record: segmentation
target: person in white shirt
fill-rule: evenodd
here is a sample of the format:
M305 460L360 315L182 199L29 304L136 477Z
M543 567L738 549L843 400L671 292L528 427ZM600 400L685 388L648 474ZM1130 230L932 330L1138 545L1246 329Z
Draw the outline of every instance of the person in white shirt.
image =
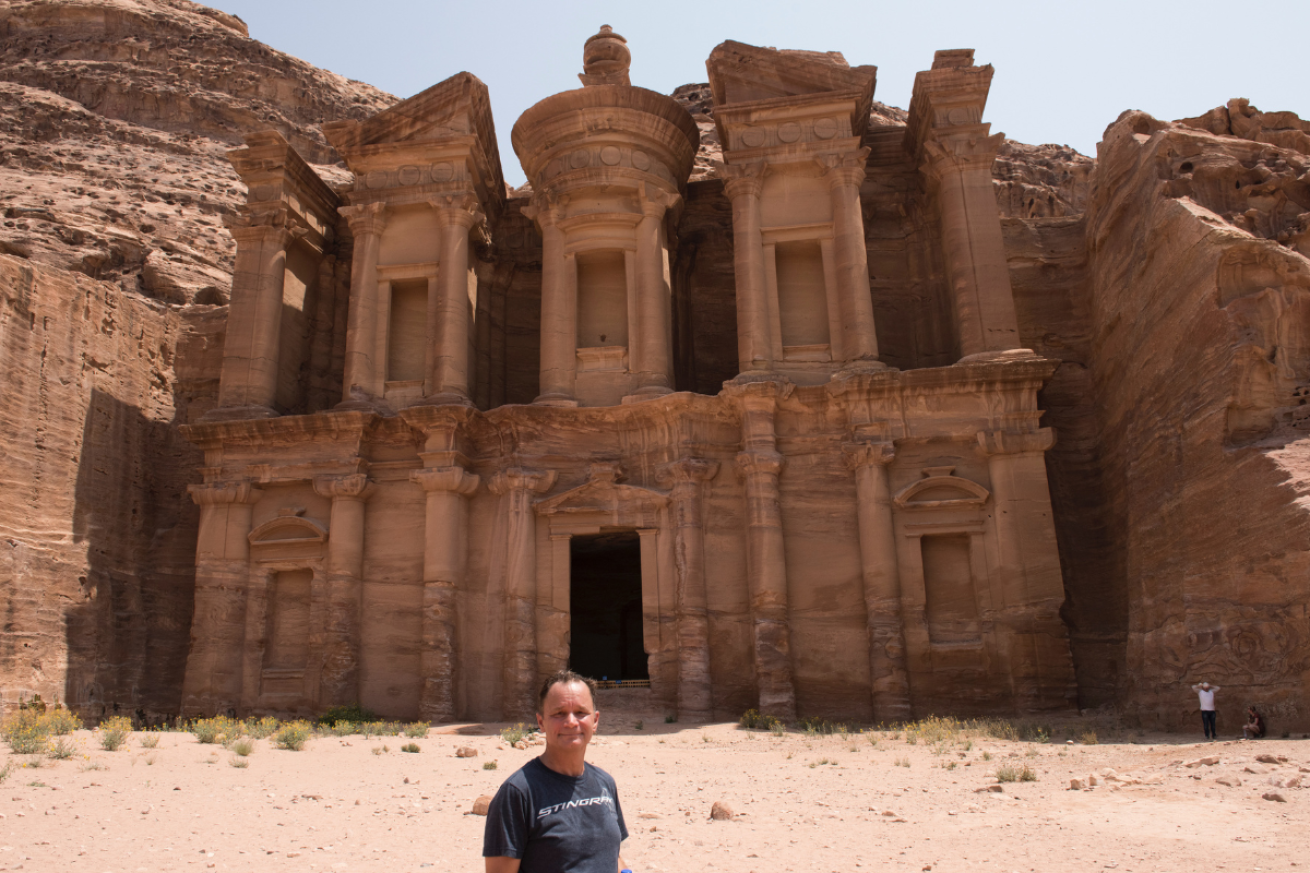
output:
M1215 693L1220 690L1218 686L1212 686L1206 681L1192 686L1192 690L1198 694L1204 732L1207 739L1213 741L1217 738L1215 701Z

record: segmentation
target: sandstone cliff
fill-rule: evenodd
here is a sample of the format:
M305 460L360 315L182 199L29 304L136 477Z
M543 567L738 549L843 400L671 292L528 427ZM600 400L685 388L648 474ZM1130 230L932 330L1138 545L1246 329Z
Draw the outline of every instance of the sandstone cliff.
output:
M250 39L238 18L182 0L29 0L0 6L0 370L9 389L0 402L0 447L7 456L0 507L0 707L30 693L71 701L89 714L127 708L155 717L175 712L190 623L196 512L184 493L202 459L176 432L212 405L235 248L222 222L246 196L224 153L254 130L277 127L332 185L348 181L317 126L325 120L368 117L392 101L388 95L305 64ZM1224 700L1226 724L1248 697L1269 707L1274 726L1306 725L1310 645L1305 605L1310 459L1305 400L1310 394L1310 122L1238 101L1173 125L1130 112L1108 129L1097 161L1064 147L1006 142L993 169L1024 344L1061 363L1040 399L1059 442L1047 456L1082 705L1118 705L1145 724L1179 726L1193 704L1185 686L1204 677L1235 691ZM722 159L707 85L677 89L703 136L686 199L675 273L704 284L686 288L675 323L719 342L679 342L678 383L711 394L736 366L730 210L712 171ZM478 400L484 407L535 395L539 239L513 208L497 230L496 255L478 268L499 307L487 319L519 352ZM904 338L925 293L878 251L878 240L933 231L924 217L895 211L892 189L875 191L866 211L875 293L902 294L880 312L880 344L909 362L943 363L943 336ZM891 161L906 114L875 102L869 141Z
M7 388L0 402L0 449L8 460L0 493L0 707L31 693L72 702L88 714L139 709L152 718L176 711L190 622L196 513L185 491L201 458L175 427L202 414L213 402L235 249L222 221L246 196L224 153L252 130L277 126L311 161L336 161L316 125L332 118L369 116L393 100L381 91L314 68L250 39L238 18L182 0L36 0L0 5L0 366ZM344 178L336 166L317 167L330 181Z

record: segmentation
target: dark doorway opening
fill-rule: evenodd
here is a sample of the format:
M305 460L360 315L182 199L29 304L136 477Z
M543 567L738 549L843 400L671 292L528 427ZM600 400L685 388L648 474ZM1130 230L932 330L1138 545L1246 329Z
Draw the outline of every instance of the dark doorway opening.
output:
M650 679L643 637L640 544L639 536L633 531L570 538L571 570L570 591L571 625L570 669L594 679L623 680Z

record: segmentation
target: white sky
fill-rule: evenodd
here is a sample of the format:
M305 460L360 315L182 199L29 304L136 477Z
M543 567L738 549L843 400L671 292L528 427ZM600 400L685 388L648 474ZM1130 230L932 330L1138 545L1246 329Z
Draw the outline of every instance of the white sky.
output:
M469 71L488 84L506 180L518 186L524 178L508 139L512 124L525 109L553 92L580 87L582 42L606 22L626 38L633 55L632 83L668 94L681 84L706 81L704 61L714 46L727 39L765 46L842 52L850 64L875 64L879 69L875 100L906 108L916 71L929 68L935 49L972 47L977 61L997 67L985 118L1011 138L1030 143L1063 143L1091 156L1104 129L1125 109L1140 109L1166 120L1197 115L1234 97L1246 97L1263 110L1291 110L1310 117L1304 41L1310 26L1310 1L1292 0L1260 6L1212 0L1071 2L1016 0L999 3L959 0L882 2L826 0L734 2L658 0L638 4L573 0L559 2L412 0L213 0L212 4L247 21L252 37L313 64L406 98L460 71Z

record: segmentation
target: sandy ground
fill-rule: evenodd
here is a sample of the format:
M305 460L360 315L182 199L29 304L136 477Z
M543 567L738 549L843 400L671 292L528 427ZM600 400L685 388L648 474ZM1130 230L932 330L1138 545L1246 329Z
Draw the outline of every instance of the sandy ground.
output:
M1269 781L1302 775L1310 787L1310 740L1196 743L1185 737L1152 735L1101 745L1032 744L976 738L936 749L881 735L817 736L747 732L729 724L690 727L651 722L636 730L634 716L608 713L588 759L616 776L630 833L623 856L635 871L845 871L854 868L918 871L1101 871L1289 870L1310 868L1310 789L1273 787ZM467 814L472 804L540 750L507 748L491 724L441 729L420 740L421 753L401 753L405 738L317 738L298 753L259 740L246 768L232 767L233 753L181 733L163 733L156 749L142 748L140 732L119 752L102 752L88 731L76 733L81 755L22 768L29 758L0 753L0 765L16 764L0 788L0 870L121 872L170 870L289 871L479 871L484 818ZM980 793L1002 764L1032 767L1039 779ZM1108 769L1118 773L1091 790L1069 790L1069 780ZM738 814L733 821L710 821L710 807L720 799ZM461 744L479 749L476 758L454 757ZM1274 765L1254 761L1259 753L1288 759ZM1215 754L1218 764L1185 765ZM1261 799L1275 789L1287 802Z

